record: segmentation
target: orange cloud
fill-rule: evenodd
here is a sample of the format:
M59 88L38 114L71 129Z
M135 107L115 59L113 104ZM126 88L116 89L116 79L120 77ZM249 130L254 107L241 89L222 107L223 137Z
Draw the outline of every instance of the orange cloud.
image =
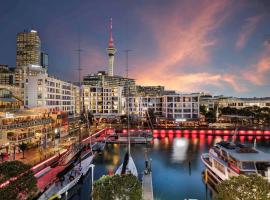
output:
M235 45L237 49L241 49L244 48L250 37L254 31L256 27L260 21L262 17L262 15L258 15L260 16L254 16L247 19L245 23L242 27L237 40Z
M266 84L269 79L270 65L270 59L269 55L264 55L266 56L262 56L258 62L247 71L244 73L244 77L249 81L256 85L261 86Z
M132 72L139 84L148 85L163 85L169 89L179 90L183 92L188 92L201 91L205 85L213 85L220 88L224 87L224 83L229 85L237 91L245 91L246 89L238 83L236 77L220 73L208 73L206 68L202 66L207 66L211 58L211 47L215 45L219 41L212 34L219 28L230 14L226 9L230 4L228 0L222 1L214 1L210 3L204 0L195 6L183 7L184 5L171 7L169 14L163 15L161 11L157 13L150 13L154 11L147 11L147 15L142 14L143 21L151 30L157 46L155 50L156 55L155 60L150 61L146 59L141 60L137 65L144 67ZM180 67L182 72L192 65L201 66L194 70L199 72L190 73L176 72ZM176 10L182 7L182 12Z

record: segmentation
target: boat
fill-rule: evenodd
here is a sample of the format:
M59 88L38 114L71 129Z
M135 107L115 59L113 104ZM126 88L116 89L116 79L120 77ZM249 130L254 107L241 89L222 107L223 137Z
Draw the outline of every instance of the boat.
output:
M208 174L213 178L214 178L217 183L227 180L235 176L256 174L261 176L265 178L270 182L270 154L261 151L253 147L248 146L244 144L238 143L221 141L210 148L209 153L205 153L201 155L201 159L205 166Z
M47 200L60 199L62 195L66 195L68 191L78 183L80 179L84 177L88 172L91 167L91 163L93 159L94 155L91 155L86 158L80 162L78 162L75 166L68 170L66 170L62 172L63 176L59 177L59 181L53 183L38 199L41 200Z
M111 143L128 143L130 139L130 143L135 143L139 144L148 143L152 141L153 137L152 132L150 131L130 131L130 133L129 134L125 133L115 133L109 137L108 142Z

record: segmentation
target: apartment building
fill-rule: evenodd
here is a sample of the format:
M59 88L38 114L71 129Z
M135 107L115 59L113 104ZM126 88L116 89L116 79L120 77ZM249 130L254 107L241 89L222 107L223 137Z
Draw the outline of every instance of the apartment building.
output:
M121 87L106 87L96 86L84 85L82 86L83 94L83 103L84 109L88 110L96 117L111 117L119 115L122 113L122 108L121 104L122 100L122 92L123 88Z
M193 119L198 119L199 117L199 100L200 94L173 94L171 95L164 95L162 98L162 115L168 119L174 119L177 121L183 121Z

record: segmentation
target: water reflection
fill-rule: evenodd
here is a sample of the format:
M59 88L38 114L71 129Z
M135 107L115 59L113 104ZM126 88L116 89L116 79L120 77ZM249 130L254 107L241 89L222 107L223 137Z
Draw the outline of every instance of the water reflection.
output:
M150 145L132 145L131 152L139 172L143 172L144 166L144 156L145 148L147 148L149 156L152 158L154 195L156 199L169 200L190 198L197 199L206 199L211 200L213 194L205 184L202 177L202 173L205 169L203 164L200 159L200 154L207 152L213 144L222 140L231 141L231 136L216 136L200 134L193 132L195 133L177 133L172 137L169 135L163 135L159 138L155 138ZM95 179L97 179L104 174L112 174L122 161L126 149L126 145L112 144L108 144L104 152L95 159ZM252 136L242 136L235 139L250 145L253 145L255 137L257 141L257 147L263 151L270 153L270 143L269 138Z
M180 163L186 160L186 152L188 148L188 139L182 138L175 138L173 141L173 148L172 157L171 155L172 162Z

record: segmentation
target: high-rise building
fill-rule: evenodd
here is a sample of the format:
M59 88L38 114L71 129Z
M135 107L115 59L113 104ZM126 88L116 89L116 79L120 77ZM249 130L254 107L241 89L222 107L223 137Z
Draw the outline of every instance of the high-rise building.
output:
M40 59L40 66L42 66L44 68L48 69L49 61L48 54L47 54L43 52L41 52Z
M7 85L12 85L14 84L14 80L15 80L14 74L8 67L8 65L4 65L0 64L0 84Z
M35 30L31 30L29 31L19 32L17 35L17 42L16 63L16 67L20 67L30 65L28 64L35 65L40 65L40 55L41 43L38 32Z
M113 40L112 31L112 17L110 20L110 33L109 44L107 49L108 57L109 55L108 75L110 76L114 76L114 54L116 53L116 49L115 49Z

